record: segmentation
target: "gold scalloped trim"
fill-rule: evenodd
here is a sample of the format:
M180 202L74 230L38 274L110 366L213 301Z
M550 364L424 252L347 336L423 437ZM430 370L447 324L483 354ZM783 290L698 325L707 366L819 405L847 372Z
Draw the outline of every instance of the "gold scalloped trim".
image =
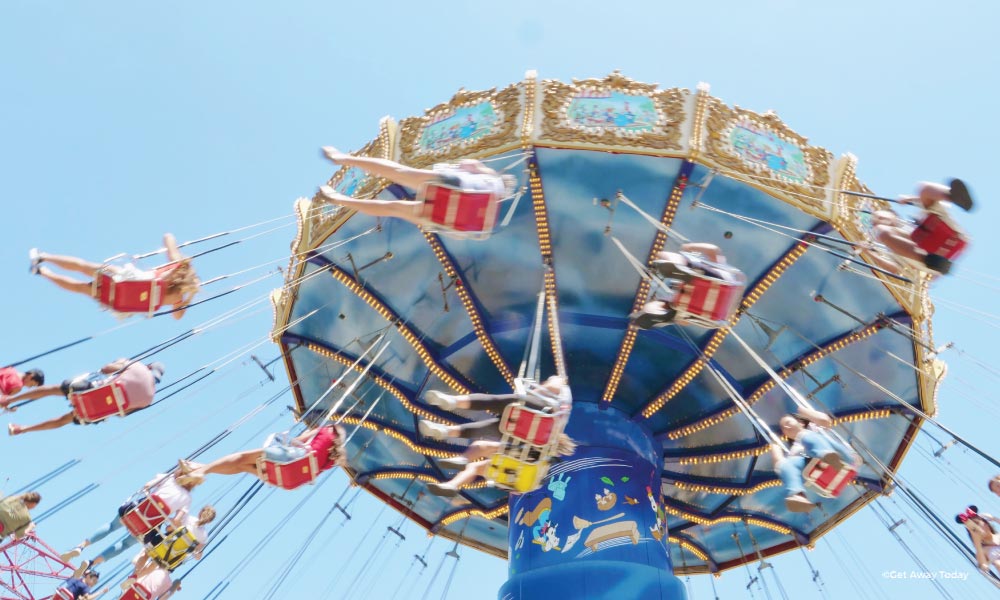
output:
M400 162L419 168L470 156L496 152L498 147L519 143L519 129L522 91L520 84L512 84L497 93L496 88L475 92L460 89L452 99L425 111L425 116L404 119L399 123L400 139ZM476 106L488 102L496 115L496 128L489 133L471 141L457 141L433 152L420 148L419 141L426 128L458 109Z
M573 80L573 84L566 84L556 80L543 80L542 112L544 117L539 134L539 140L570 143L576 145L599 145L640 149L647 154L650 150L669 151L683 151L681 123L685 120L684 106L691 91L681 88L658 90L657 85L640 83L626 77L616 71L602 79ZM626 132L619 129L579 125L571 122L567 114L572 102L582 93L595 93L619 92L623 94L646 97L652 100L657 114L657 119L652 132Z

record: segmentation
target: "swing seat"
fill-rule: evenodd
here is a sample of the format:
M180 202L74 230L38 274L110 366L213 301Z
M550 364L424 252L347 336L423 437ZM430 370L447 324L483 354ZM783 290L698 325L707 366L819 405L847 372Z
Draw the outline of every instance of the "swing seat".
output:
M160 566L171 571L175 569L191 556L199 545L198 541L186 527L180 527L169 534L160 542L147 548L146 552L149 557Z
M145 313L150 316L161 307L166 285L165 281L161 278L150 280L126 280L117 278L111 270L100 270L95 278L94 283L95 289L93 295L102 305L115 311L123 313Z
M151 592L146 587L134 581L129 588L123 593L119 600L151 600L152 596Z
M129 406L129 402L124 387L115 379L111 382L92 389L79 392L71 392L68 397L76 418L83 423L91 423L98 422L114 415L124 416Z
M257 463L258 473L259 478L269 484L287 490L293 490L305 484L313 484L319 473L318 461L314 452L310 451L305 456L289 461L280 463L260 458Z
M133 508L124 514L120 519L122 523L133 536L141 538L167 520L171 511L170 507L157 494L152 494L143 499Z
M421 205L421 215L432 224L424 230L434 232L447 233L473 239L487 239L495 227L501 199L489 192L469 191L440 183L432 182L426 184L419 190L416 199Z
M910 235L914 243L928 254L940 256L951 262L962 253L968 244L968 238L961 231L937 214L928 213L917 225Z
M728 281L700 273L689 281L682 284L676 296L669 304L677 313L673 320L680 322L685 322L709 328L716 328L726 325L739 306L745 286L745 276L737 270L728 269L732 281Z
M827 498L836 498L855 478L858 470L853 466L845 465L840 469L835 469L818 458L812 458L803 471L804 482L811 487L821 496Z
M54 600L75 600L75 595L65 587L59 587L55 592L51 598Z
M511 404L504 409L499 426L501 433L528 444L536 446L547 446L560 429L557 419L557 415L548 413L519 404Z
M542 481L547 474L549 466L546 460L533 461L522 460L502 453L492 455L486 476L487 480L495 487L519 493L525 493L536 489L541 486Z

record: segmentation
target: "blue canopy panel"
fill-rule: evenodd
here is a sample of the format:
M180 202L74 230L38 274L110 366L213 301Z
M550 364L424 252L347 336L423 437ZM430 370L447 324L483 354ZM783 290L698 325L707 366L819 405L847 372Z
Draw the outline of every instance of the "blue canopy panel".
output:
M922 403L914 370L905 363L917 360L912 340L885 327L885 315L909 327L909 317L883 283L862 268L843 270L844 260L819 247L801 246L808 231L838 236L827 224L747 183L717 175L702 189L710 170L680 159L571 149L536 148L534 152L548 219L563 349L575 401L597 403L605 396L617 365L620 377L609 405L649 428L664 447L663 485L671 533L688 546L671 545L675 565L697 569L731 565L743 559L730 538L735 528L745 532L744 519L761 548L774 552L804 539L868 499L864 487L852 486L838 499L824 501L824 511L795 516L784 509L784 490L769 483L775 479L765 440L733 403L713 374L697 362L703 351L711 353L710 365L772 425L794 405L731 334L686 325L637 332L627 360L619 364L631 309L647 298L637 296L642 279L612 241L615 236L641 263L647 260L658 230L634 210L613 200L619 191L659 222L682 172L690 183L678 206L665 249L676 251L682 238L718 244L748 279L748 292L761 282L760 294L747 300L732 330L770 366L821 408L837 416L861 415L867 418L846 426L884 462L896 464L909 427L896 402L864 377L870 378L908 403ZM507 201L500 213L511 220L485 241L426 235L408 222L354 215L314 248L287 322L294 323L281 337L301 408L311 404L370 347L355 374L377 353L381 334L389 345L370 368L368 380L343 402L351 409L348 429L360 428L350 444L350 470L365 487L425 527L502 557L507 553L505 495L491 488L474 488L449 501L425 493L425 482L450 477L436 461L463 448L422 439L415 427L421 415L459 422L476 415L451 415L422 403L429 388L505 393L524 356L545 274L538 234L536 198L529 187L520 201ZM543 378L554 370L553 353L545 330L540 368ZM381 198L405 198L413 192L394 186L378 193ZM877 488L882 475L865 468L860 477ZM342 396L335 389L316 409L325 411ZM491 166L502 168L522 157L509 152ZM378 398L364 426L355 425ZM762 220L766 227L739 219L740 215ZM612 212L593 199L611 199ZM511 171L527 184L521 165ZM778 265L781 276L767 280ZM888 407L895 414L872 413Z

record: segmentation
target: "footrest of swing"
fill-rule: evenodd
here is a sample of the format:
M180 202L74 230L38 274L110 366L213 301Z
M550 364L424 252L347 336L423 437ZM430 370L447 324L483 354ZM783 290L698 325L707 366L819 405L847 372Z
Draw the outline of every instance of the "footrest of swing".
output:
M952 261L962 253L967 245L968 239L961 231L937 214L927 214L917 225L911 233L911 238L916 245L927 253L940 256L947 260Z
M182 564L195 550L200 543L186 527L180 527L172 532L160 541L154 545L147 547L146 553L157 565L172 571Z
M533 462L527 462L502 454L496 454L492 457L486 475L487 480L491 481L495 487L512 491L523 493L537 489L548 472L548 463L543 461Z
M133 536L141 538L167 520L171 511L170 506L156 494L151 494L139 502L136 506L125 513L120 519L122 523Z
M319 473L318 460L312 451L302 457L288 462L278 463L261 458L257 464L260 479L271 485L287 490L295 489L306 484L313 484Z
M144 586L138 583L132 583L130 587L124 592L120 598L120 600L151 600L152 596L151 592Z
M160 279L144 280L118 280L111 271L101 270L95 280L95 296L101 305L122 313L144 313L151 314L161 307L164 283Z
M836 498L857 477L857 468L847 465L838 470L817 458L812 458L803 470L803 476L805 483L814 489L820 496L828 498Z
M422 215L433 223L451 231L474 233L488 233L493 231L499 209L499 198L490 192L464 191L458 188L438 183L431 183L424 186L417 198L423 201Z
M75 417L83 423L91 423L103 420L114 415L124 416L129 406L129 402L124 389L120 383L116 380L110 383L88 390L80 392L71 392L68 396Z
M709 323L725 323L733 314L742 298L743 291L745 287L745 279L740 272L738 282L725 282L721 280L704 276L699 276L684 284L674 300L669 305L678 311L677 321L688 320L696 324Z
M557 415L529 408L521 404L510 404L504 410L499 427L502 434L506 434L519 440L535 446L545 446L549 444L554 434L558 432Z

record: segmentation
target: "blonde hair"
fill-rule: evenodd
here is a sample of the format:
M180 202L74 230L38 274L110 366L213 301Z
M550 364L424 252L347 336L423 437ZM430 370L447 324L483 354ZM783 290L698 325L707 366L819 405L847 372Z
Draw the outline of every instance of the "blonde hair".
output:
M216 518L216 511L212 505L205 505L199 512L197 523L200 526L210 523Z
M577 445L574 440L564 433L560 433L557 438L556 447L556 453L561 456L570 456L575 453Z
M189 258L185 258L178 261L177 265L168 271L163 278L167 292L186 293L193 295L199 290L200 282Z
M347 465L347 460L346 451L343 445L346 435L346 431L341 425L337 424L333 426L336 436L334 441L330 448L328 456L329 460L335 465L339 467L343 467Z

